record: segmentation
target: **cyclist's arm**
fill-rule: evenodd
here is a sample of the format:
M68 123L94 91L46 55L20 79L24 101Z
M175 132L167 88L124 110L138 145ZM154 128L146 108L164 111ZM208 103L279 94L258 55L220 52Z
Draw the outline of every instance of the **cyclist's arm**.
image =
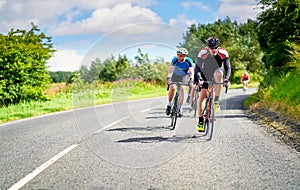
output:
M193 67L189 67L189 78L193 80L191 81L194 81L194 68Z
M228 57L226 57L224 61L224 68L226 72L226 74L225 79L229 80L231 73L231 67L230 62Z
M169 69L167 78L170 79L171 78L174 71L174 69L175 67L171 65Z
M196 71L195 71L197 75L199 80L202 80L201 73L203 71L201 71L203 60L199 57L197 58L196 67Z

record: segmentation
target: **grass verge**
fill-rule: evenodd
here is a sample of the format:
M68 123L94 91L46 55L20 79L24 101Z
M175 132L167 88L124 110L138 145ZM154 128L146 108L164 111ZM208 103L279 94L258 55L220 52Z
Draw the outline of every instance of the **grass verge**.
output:
M75 108L91 106L115 102L124 101L147 98L162 96L166 96L167 94L166 87L158 85L154 83L132 80L125 80L112 83L96 84L77 86L73 88L58 94L50 100L46 101L39 101L23 102L16 105L10 105L6 107L2 107L0 110L0 123L4 123L10 121L17 120L59 111L70 110Z

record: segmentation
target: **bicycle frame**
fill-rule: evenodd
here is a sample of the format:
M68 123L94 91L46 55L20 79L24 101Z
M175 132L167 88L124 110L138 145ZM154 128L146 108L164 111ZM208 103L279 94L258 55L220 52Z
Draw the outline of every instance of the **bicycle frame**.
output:
M188 84L180 82L172 82L170 83L169 84L167 90L169 90L169 86L175 84L177 87L177 89L172 102L171 111L170 118L171 116L171 124L170 126L173 131L175 127L177 122L178 113L179 109L178 111L179 104L180 88L183 85L187 86Z
M212 81L206 81L203 83L208 83L209 86L205 103L205 105L203 113L204 128L205 136L209 135L208 136L208 140L211 140L213 132L214 126L215 117L214 102L214 93L215 85L220 85L225 83L221 82L215 82L214 78ZM227 93L228 87L226 84L226 88L225 93Z

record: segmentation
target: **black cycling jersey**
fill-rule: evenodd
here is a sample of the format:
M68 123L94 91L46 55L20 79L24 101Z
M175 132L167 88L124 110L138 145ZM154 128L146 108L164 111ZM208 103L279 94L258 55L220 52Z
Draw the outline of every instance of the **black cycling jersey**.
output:
M216 69L221 69L221 71L226 71L225 79L229 79L229 78L231 74L231 68L228 53L225 49L221 48L218 48L217 54L215 55L210 54L208 47L201 49L198 55L197 61L196 65L198 66L198 74L200 69L200 74L197 75L205 81L209 80L209 81L214 77L214 73ZM224 65L224 68L221 66Z

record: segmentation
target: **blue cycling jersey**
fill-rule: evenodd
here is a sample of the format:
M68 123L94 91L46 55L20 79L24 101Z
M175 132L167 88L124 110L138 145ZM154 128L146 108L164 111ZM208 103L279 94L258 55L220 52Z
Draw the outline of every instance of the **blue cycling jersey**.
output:
M178 58L176 57L175 56L171 62L171 66L174 66L175 67L173 75L174 74L178 76L185 76L189 74L188 70L190 69L188 68L193 68L194 66L193 60L189 57L186 57L184 61L183 62L179 62Z

